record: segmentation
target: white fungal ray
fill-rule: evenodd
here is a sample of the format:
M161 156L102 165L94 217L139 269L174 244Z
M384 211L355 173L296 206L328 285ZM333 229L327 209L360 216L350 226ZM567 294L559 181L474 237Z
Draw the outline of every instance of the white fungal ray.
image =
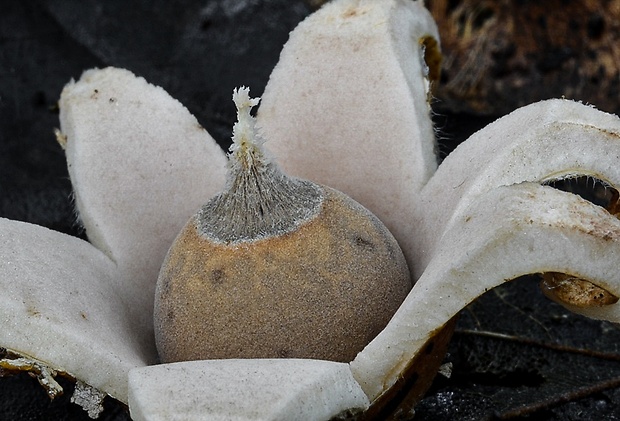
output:
M430 118L428 68L424 60L426 40L437 42L439 38L434 20L420 1L388 0L341 0L328 3L297 26L286 43L264 93L257 117L270 150L287 173L330 186L345 193L363 205L380 218L405 250L413 248L411 227L401 221L412 218L412 209L419 191L436 169L437 162L432 124ZM427 51L438 55L436 43ZM405 253L409 266L415 262Z
M575 195L532 183L498 187L481 195L463 211L442 238L428 266L407 298L388 325L351 363L353 374L372 402L397 382L409 363L433 334L459 311L485 292L505 282L526 274L544 272L568 273L598 285L616 296L620 296L620 274L617 269L617 263L620 259L620 220L602 208ZM620 304L616 303L609 306L579 310L588 315L620 323Z
M128 312L115 287L115 280L118 275L116 265L103 253L85 241L35 225L0 218L0 319L2 323L0 330L0 346L43 362L54 370L64 372L122 401L127 403L127 374L130 369L155 363L155 351L138 342Z
M253 360L233 359L184 362L141 368L131 371L129 377L129 402L132 418L137 421L194 420L283 420L326 420L343 412L359 413L368 407L369 402L366 396L352 376L348 364L316 360L292 359L271 359Z
M66 155L79 215L91 242L110 257L118 266L117 289L131 311L131 318L141 324L138 333L143 341L153 344L152 319L154 291L160 266L170 245L181 228L196 210L224 185L226 160L224 153L190 113L162 89L149 84L127 70L109 68L85 72L79 81L65 86L60 101L61 132L66 136Z
M423 190L415 206L415 217L412 224L416 240L415 247L407 252L414 257L417 264L412 269L415 279L419 277L425 269L440 241L442 233L449 229L480 195L498 186L519 183L524 181L543 182L570 176L586 175L600 179L616 189L620 188L620 120L617 116L608 114L577 102L560 99L553 99L525 106L483 128L458 147L444 160Z

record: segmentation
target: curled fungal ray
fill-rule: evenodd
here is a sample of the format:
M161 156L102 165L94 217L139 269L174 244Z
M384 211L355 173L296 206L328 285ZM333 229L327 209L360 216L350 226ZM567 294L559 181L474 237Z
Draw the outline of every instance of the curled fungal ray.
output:
M405 301L388 325L351 363L353 374L373 402L396 384L409 369L408 364L422 349L436 331L473 300L488 290L505 282L526 274L545 272L569 273L587 280L620 297L620 276L615 268L620 257L620 221L605 210L578 196L534 183L497 187L482 195L468 207L443 236L430 263ZM581 309L580 313L616 322L620 321L620 303L603 307Z
M582 175L595 177L618 189L620 185L620 168L617 164L620 157L620 118L571 100L553 99L525 106L485 127L457 147L443 162L423 190L416 205L413 227L416 238L416 248L409 251L419 264L412 269L418 278L431 258L441 236L472 202L484 193L495 187L528 181L541 183L564 177Z

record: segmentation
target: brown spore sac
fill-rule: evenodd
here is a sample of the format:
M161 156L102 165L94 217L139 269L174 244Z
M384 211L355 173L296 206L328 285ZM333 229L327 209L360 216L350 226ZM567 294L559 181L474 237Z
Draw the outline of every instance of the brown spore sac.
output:
M206 359L239 358L312 358L348 362L384 328L411 288L409 271L399 246L381 222L367 210L343 194L323 186L325 195L320 212L293 232L260 240L231 244L217 243L200 234L199 220L195 217L186 225L169 252L161 271L156 295L155 316L156 341L161 360L165 362Z

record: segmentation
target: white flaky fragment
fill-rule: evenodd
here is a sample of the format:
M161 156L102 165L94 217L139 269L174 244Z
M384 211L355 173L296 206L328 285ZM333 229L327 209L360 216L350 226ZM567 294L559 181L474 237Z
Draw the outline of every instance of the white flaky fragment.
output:
M61 130L66 138L66 155L78 212L90 241L117 263L120 275L118 289L132 312L132 317L141 322L145 341L152 341L152 314L154 290L160 266L170 245L181 228L192 214L224 185L226 161L224 153L186 108L160 88L150 84L126 70L108 68L86 71L78 82L68 84L63 90L60 101Z
M591 282L616 296L620 296L620 272L616 269L620 256L620 220L603 209L576 195L533 183L515 185L495 188L482 195L460 214L442 238L430 263L405 301L387 326L351 363L353 374L372 401L393 385L408 364L434 332L475 299L487 291L505 282L526 274L548 272L567 273ZM592 308L571 308L591 317L620 322L620 304Z
M122 401L127 403L127 374L131 368L144 366L155 361L155 351L137 340L125 306L115 288L115 279L118 275L116 266L106 255L85 241L34 225L0 218L0 320L0 346L34 358L57 371L64 372Z
M337 0L327 4L296 27L286 43L264 93L257 117L270 150L287 173L333 187L347 194L377 215L394 235L404 251L413 247L410 226L401 221L411 219L412 209L417 193L436 169L435 142L428 101L428 69L424 61L424 40L428 38L438 42L439 38L434 21L421 2L405 0ZM409 264L414 263L405 252Z
M79 380L76 383L73 395L71 397L70 402L82 407L92 419L97 419L103 410L103 401L106 395L105 393Z
M367 397L353 378L348 364L325 361L297 359L232 359L228 360L206 360L159 365L132 370L129 376L129 405L132 418L137 421L204 420L242 420L246 421L289 420L317 421L329 419L344 412L355 413L363 411L369 404Z
M418 246L408 251L418 264L413 267L415 277L419 276L431 259L442 235L480 195L498 186L524 182L543 182L573 176L592 176L604 181L616 189L620 189L620 118L574 101L554 99L525 106L485 127L456 148L442 163L427 185L415 205L415 218L412 223Z

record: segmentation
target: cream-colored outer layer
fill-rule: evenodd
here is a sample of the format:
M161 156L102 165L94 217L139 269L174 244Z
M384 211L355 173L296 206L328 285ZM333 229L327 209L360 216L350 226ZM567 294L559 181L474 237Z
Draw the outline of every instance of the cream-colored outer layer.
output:
M383 221L399 242L410 266L415 265L408 251L415 244L410 225L402 221L412 220L412 209L418 192L436 169L435 143L428 102L428 82L426 78L421 39L429 36L438 41L439 37L434 21L421 2L405 0L341 0L331 2L305 20L291 33L265 90L257 117L270 149L287 173L333 187L345 193L366 207Z
M12 349L42 361L54 369L65 372L90 385L122 401L127 403L127 376L130 369L154 363L154 353L144 349L138 342L126 309L115 287L115 279L118 275L116 267L110 259L87 242L42 227L0 218L0 319L2 323L0 330L0 346Z
M343 194L329 188L324 188L324 199L319 213L290 233L231 246L214 242L200 234L196 217L191 219L172 245L160 272L155 299L155 334L160 357L164 362L224 358L309 358L348 362L382 330L411 289L409 271L398 244L383 224L367 210Z
M129 404L132 417L135 421L170 421L217 420L294 421L327 420L344 411L360 412L369 406L368 399L354 379L347 364L325 361L294 359L222 360L196 361L161 365L133 370L129 377ZM181 390L178 385L185 385Z
M170 244L190 216L224 185L226 159L223 152L185 107L168 95L163 89L150 84L126 70L108 68L86 71L79 81L65 86L60 101L60 127L66 138L66 156L77 208L90 242L108 255L118 266L117 289L130 310L131 316L140 326L136 331L145 345L152 347L152 312L154 291L158 272Z

